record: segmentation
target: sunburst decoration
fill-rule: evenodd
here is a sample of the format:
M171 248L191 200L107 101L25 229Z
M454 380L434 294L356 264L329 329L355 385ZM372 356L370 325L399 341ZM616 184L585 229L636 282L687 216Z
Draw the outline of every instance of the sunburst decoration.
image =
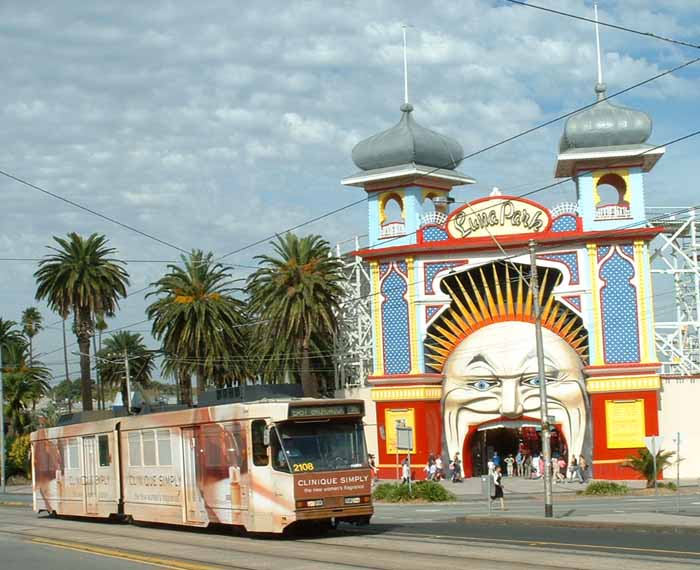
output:
M522 270L509 263L501 264L504 270L499 271L496 262L454 276L443 280L442 284L452 298L451 306L429 327L428 336L433 342L426 342L428 366L440 372L451 353L464 339L476 330L497 322L512 321L535 322L533 291ZM541 282L539 294L542 326L557 334L575 349L582 359L587 359L588 336L580 317L555 299L552 291L561 280L561 273L553 269L546 268L537 272Z

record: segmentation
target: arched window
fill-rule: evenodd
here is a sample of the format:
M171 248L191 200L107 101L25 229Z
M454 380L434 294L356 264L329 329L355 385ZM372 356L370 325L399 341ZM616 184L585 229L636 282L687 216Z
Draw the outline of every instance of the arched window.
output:
M380 205L380 238L394 237L404 235L405 231L403 200L399 194L392 193L382 197Z
M623 219L631 217L627 183L623 177L615 173L606 173L597 180L595 189L596 201L596 220L615 219Z

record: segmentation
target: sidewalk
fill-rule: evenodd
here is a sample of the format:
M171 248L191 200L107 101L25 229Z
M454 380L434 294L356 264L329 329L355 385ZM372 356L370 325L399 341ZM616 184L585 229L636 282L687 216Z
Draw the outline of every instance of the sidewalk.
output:
M589 528L646 532L656 532L680 534L700 534L700 516L690 515L648 512L634 512L569 516L563 515L552 518L539 517L495 511L490 515L469 515L457 518L456 522L460 524L479 525L530 526L544 526L574 528Z

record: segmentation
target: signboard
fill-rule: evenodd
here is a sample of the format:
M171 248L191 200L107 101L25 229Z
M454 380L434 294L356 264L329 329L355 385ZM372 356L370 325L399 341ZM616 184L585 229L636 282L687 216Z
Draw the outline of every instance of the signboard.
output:
M650 453L653 455L657 454L660 450L663 442L663 436L648 436L644 438L645 444Z
M305 499L327 499L334 496L371 495L372 485L369 469L355 469L317 473L294 474L294 495L296 500Z
M413 433L413 429L409 427L397 427L397 446L400 451L414 451Z
M645 446L645 422L644 399L624 400L620 401L610 400L605 401L607 445L608 449L640 448Z
M385 409L386 448L387 454L395 454L399 452L397 441L397 426L409 428L415 428L415 411L413 407L406 409ZM415 450L410 452L415 453Z
M552 219L549 211L542 206L530 201L513 197L497 196L477 200L460 208L451 214L446 223L447 230L450 237L458 239L499 236L518 234L531 234L540 233L548 230L551 224Z

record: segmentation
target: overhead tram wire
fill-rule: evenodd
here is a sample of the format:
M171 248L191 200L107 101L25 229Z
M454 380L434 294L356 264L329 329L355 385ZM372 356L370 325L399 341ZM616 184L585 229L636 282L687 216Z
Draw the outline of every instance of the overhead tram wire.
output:
M551 8L537 5L518 0L503 0L509 3L550 13L590 23L596 23L602 26L618 30L677 45L696 49L700 49L700 44L695 44L681 40L674 39L651 32L647 32L623 26L601 21Z
M65 197L48 190L12 174L0 169L0 174L8 178L45 194L96 216L149 239L177 250L186 254L190 252L174 244L122 222L114 218L83 205Z
M700 61L700 57L685 61L685 62L611 94L601 99L550 119L544 122L468 154L462 157L459 162L467 160L553 124L595 106L603 101L607 101L688 67ZM350 208L367 201L367 197L320 215L307 221L227 253L217 259L219 260L241 252L261 244L279 235L285 234ZM450 165L442 167L437 167L427 171L424 175L430 175ZM385 243L406 236L399 236L382 242ZM565 180L555 185L568 181Z
M596 105L602 101L606 101L687 67L698 62L700 58L695 58L677 66L614 93L600 100L581 107L540 124L466 155L459 160L463 161L503 145ZM183 248L140 230L104 214L27 181L0 169L0 174L6 177L85 211L131 231L186 254L190 253ZM314 217L289 228L255 241L222 255L215 259L218 261L256 246L276 237L306 226L336 214L367 201L366 197ZM437 167L425 174L430 174L442 169Z

